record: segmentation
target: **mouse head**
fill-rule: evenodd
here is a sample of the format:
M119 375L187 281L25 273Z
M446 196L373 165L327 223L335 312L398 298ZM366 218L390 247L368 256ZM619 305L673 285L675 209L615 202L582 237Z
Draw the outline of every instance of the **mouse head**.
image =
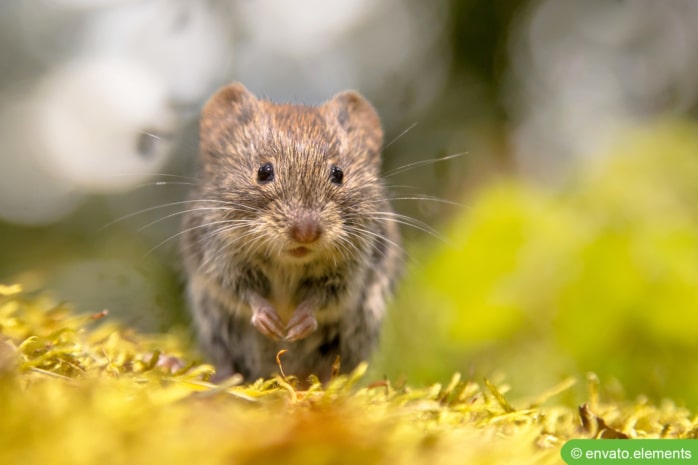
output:
M249 249L268 257L279 257L287 263L302 263L321 258L352 258L352 254L365 252L374 239L372 223L378 221L379 213L386 208L386 196L379 175L383 134L378 115L368 101L355 91L344 91L318 107L273 103L257 98L241 84L233 83L221 89L208 101L203 110L200 131L200 154L203 165L200 193L206 198L227 201L230 207L217 212L221 217L239 220L235 227L229 227L227 234Z

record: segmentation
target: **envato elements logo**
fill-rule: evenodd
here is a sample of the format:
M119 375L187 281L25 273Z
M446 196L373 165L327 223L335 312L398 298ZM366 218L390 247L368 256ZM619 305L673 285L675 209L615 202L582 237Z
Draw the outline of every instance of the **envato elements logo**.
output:
M636 463L657 464L698 463L698 440L660 439L573 439L564 444L561 450L561 456L567 464L609 464Z

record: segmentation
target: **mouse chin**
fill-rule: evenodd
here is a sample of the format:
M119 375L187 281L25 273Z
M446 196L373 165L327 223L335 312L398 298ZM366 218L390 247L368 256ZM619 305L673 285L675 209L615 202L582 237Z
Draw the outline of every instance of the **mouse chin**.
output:
M308 248L303 246L293 248L285 250L287 254L295 258L304 258L311 254L312 250Z

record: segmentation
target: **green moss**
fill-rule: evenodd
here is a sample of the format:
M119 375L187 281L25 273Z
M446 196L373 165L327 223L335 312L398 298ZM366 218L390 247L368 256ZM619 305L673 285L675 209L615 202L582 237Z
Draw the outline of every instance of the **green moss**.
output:
M66 305L58 305L40 296L26 296L18 286L0 286L0 438L0 463L105 464L111 463L188 464L273 463L306 464L394 463L409 464L492 463L558 463L561 444L570 437L585 437L599 433L598 429L582 430L577 409L555 403L557 397L574 383L571 379L531 400L513 401L507 398L507 386L463 380L455 374L449 384L416 389L380 380L357 388L357 382L366 375L364 364L351 375L337 378L325 386L314 384L307 390L298 389L293 378L279 377L242 386L235 377L217 386L208 382L212 367L194 362L177 337L164 335L146 336L112 323L107 315L74 315ZM607 424L632 437L695 437L697 424L686 410L667 403L655 407L643 399L633 402L599 402L596 381L589 383L590 410L603 417Z

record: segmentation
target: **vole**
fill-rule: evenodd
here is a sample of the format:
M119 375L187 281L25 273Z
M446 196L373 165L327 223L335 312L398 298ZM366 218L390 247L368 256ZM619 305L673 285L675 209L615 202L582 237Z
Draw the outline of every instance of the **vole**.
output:
M312 373L327 381L338 355L342 372L350 371L370 355L377 342L381 324L402 263L399 231L380 172L383 133L378 115L370 103L356 91L343 91L319 106L280 104L257 98L240 83L230 83L212 96L202 109L199 150L200 174L183 221L181 249L185 264L189 300L201 347L217 368L217 379L238 372L248 381L277 373L276 354L283 349L289 350L282 360L284 372L303 379Z

